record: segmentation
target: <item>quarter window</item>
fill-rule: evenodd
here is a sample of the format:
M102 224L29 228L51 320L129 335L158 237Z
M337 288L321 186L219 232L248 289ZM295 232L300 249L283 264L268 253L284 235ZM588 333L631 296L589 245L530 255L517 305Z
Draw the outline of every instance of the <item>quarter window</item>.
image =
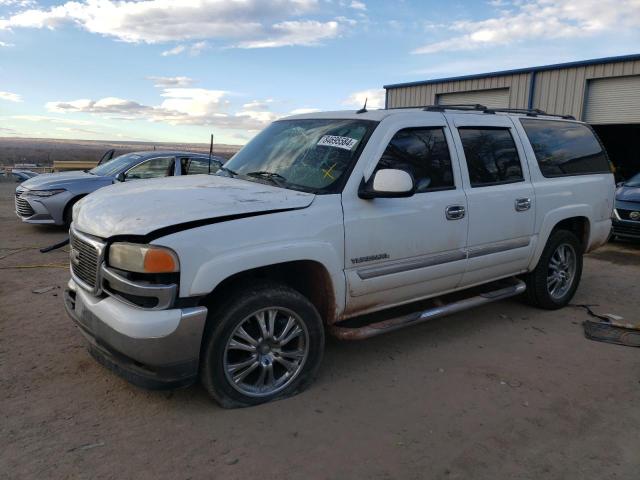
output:
M509 129L484 127L480 128L460 128L459 131L467 164L471 186L479 187L507 183L519 182L524 180L521 164L515 143Z
M144 179L164 177L173 175L174 167L174 157L161 157L151 159L131 168L126 175L126 180L139 179Z
M440 126L436 128L411 128L398 131L390 141L377 166L377 170L384 169L400 169L408 171L413 175L416 185L416 193L449 189L454 188L454 181L450 155L444 132Z
M209 168L209 159L197 158L182 158L181 161L181 165L182 175L208 174L210 169ZM211 173L215 173L218 169L217 164L212 161L211 169Z
M542 173L546 177L600 173L610 173L611 171L606 154L592 130L583 124L577 123L547 120L521 119L521 123L531 144Z

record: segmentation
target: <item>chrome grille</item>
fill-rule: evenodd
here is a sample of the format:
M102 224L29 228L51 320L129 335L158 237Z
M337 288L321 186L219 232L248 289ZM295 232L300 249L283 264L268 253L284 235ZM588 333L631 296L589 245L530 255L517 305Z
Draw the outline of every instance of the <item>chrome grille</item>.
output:
M22 217L29 217L35 214L35 212L31 206L28 201L23 198L16 196L15 203L15 209L17 214Z
M70 261L72 274L86 286L93 290L97 290L99 270L102 254L102 246L99 242L85 238L85 237L72 230L70 232Z

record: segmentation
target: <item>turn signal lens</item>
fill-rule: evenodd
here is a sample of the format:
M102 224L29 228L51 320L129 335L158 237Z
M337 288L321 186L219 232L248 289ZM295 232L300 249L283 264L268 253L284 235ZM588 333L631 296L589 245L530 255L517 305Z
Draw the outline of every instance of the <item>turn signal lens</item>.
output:
M179 271L179 262L176 254L170 249L153 245L144 245L120 242L111 245L109 251L109 265L122 270L141 273L170 273Z
M144 259L144 271L148 273L159 273L174 272L178 271L177 259L175 258L175 254L164 249L150 248L146 252Z

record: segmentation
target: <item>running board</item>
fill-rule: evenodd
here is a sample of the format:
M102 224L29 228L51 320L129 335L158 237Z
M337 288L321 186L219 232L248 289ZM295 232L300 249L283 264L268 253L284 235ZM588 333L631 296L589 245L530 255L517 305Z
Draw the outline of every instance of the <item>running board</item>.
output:
M344 326L353 323L351 319L340 322L329 327L331 334L340 339L347 340L358 340L372 337L430 320L446 316L486 304L522 294L526 289L525 283L519 279L511 278L492 285L499 286L499 288L474 294L465 298L459 299L446 303L447 297L430 300L435 305L425 310L415 312L359 326ZM465 291L452 294L459 297ZM509 282L506 287L504 281ZM472 291L477 292L477 288Z

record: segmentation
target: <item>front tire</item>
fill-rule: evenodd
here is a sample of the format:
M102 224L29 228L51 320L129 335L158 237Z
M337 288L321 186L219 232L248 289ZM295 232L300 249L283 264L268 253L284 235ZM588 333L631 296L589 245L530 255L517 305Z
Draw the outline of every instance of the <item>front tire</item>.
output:
M246 407L298 394L312 382L320 366L324 348L324 331L322 321L316 309L306 297L288 286L277 284L262 284L234 293L225 304L211 313L211 326L205 335L200 373L201 382L210 395L226 408Z
M571 232L564 230L559 230L552 233L539 260L538 264L534 270L524 277L528 289L525 294L529 303L540 308L552 310L564 307L571 301L580 283L583 265L583 248L577 237Z

